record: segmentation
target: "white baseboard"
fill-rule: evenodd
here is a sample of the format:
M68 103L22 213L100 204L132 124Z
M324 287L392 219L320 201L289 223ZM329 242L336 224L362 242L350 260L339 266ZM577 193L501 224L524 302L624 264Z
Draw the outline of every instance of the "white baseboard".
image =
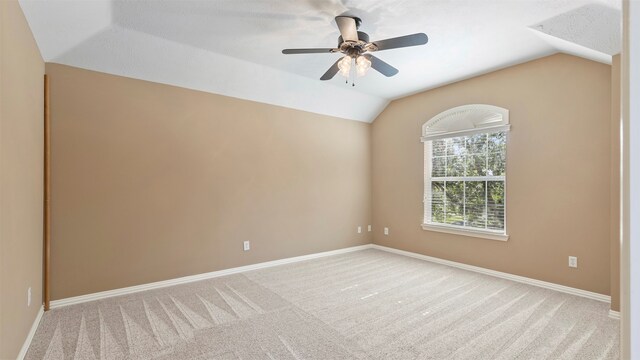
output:
M52 301L50 305L51 309L92 301L154 289L203 280L260 269L346 253L368 249L376 249L392 253L436 263L522 283L565 293L603 302L610 303L610 296L575 288L516 275L442 259L374 244L363 245L330 251L282 259L195 275L129 287L100 292Z
M35 318L31 328L19 353L16 360L23 360L30 346L39 324L44 313L44 309L42 305L41 305Z
M56 300L50 302L50 308L53 309L76 304L103 299L111 297L129 294L147 290L155 289L219 277L234 274L276 266L335 255L358 251L371 248L372 244L357 246L330 251L305 255L249 265L200 274L173 279L123 288Z
M612 302L610 296L557 284L529 278L502 272L442 259L415 253L373 244L372 248L410 257L445 265L492 276L526 284L540 287L587 298L608 303Z
M609 310L609 315L608 313L609 318L616 320L620 320L620 313L619 311Z

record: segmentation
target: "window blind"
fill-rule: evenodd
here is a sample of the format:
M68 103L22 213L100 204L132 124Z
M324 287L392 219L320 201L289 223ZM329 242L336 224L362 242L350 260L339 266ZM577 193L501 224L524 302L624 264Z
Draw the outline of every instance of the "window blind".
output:
M506 228L505 220L506 166L506 132L501 130L492 132L436 139L425 142L425 213L424 223L503 233Z

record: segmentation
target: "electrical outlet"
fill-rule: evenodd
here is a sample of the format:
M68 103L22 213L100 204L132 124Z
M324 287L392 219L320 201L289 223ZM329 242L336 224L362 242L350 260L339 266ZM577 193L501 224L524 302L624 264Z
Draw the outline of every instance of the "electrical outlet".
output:
M368 225L367 229L369 233L370 232L372 231L372 225Z
M27 293L27 306L30 307L32 298L32 294L31 287L29 287Z
M362 233L362 228L363 227L359 226L357 228L357 233Z
M386 227L384 229L384 235L389 235L389 229L390 228Z
M573 268L577 268L578 266L578 261L577 257L573 256L569 256L568 261L568 266Z
M245 251L249 251L250 249L250 241L244 241L243 244L243 250Z

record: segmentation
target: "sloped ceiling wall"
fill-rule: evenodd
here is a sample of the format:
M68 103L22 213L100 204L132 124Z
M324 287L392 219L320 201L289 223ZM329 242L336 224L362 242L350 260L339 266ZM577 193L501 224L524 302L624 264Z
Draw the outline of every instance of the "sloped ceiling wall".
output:
M114 0L75 1L55 0L20 0L46 61L194 89L355 120L371 122L391 100L561 51L603 62L610 62L610 57L619 50L619 0L454 1L380 0L285 1L249 0L244 1ZM355 81L355 88L339 75L327 82L317 80L337 58L339 54L281 55L282 48L337 46L338 31L332 18L339 14L356 15L364 20L360 30L368 33L373 41L418 32L427 32L431 41L425 46L383 51L376 55L401 70L395 77L387 78L373 71Z

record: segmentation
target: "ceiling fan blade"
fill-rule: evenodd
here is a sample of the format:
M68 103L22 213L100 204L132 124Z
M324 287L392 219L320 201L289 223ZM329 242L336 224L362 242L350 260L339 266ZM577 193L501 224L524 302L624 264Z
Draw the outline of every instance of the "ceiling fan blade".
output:
M378 58L370 54L362 55L367 58L371 63L371 67L387 77L395 76L399 71L399 70L389 64Z
M340 58L324 73L320 79L321 80L329 80L331 79L338 73L339 69L338 64L342 58Z
M413 34L404 36L371 42L376 45L379 51L397 48L408 47L422 45L426 44L428 42L428 38L426 34L422 33Z
M282 50L283 55L284 54L302 54L321 53L332 53L338 51L338 49L330 48L309 48L307 49L286 49Z
M358 38L356 21L354 18L346 16L336 16L335 20L340 31L343 40L346 41L350 40L351 41L358 41Z

